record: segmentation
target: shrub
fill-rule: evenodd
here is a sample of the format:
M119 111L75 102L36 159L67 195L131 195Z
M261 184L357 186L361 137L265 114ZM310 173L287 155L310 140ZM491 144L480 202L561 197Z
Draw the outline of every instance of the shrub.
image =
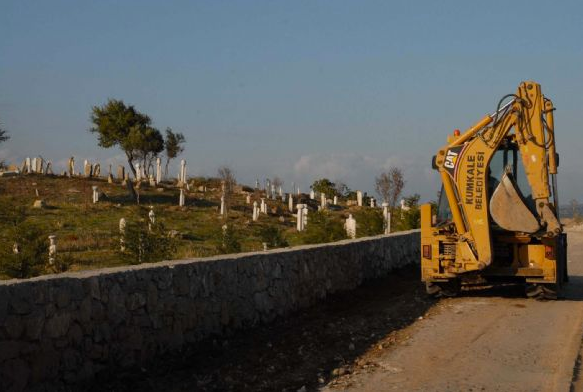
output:
M301 236L304 243L309 244L332 242L344 239L347 237L344 229L343 224L340 220L334 218L331 214L326 211L319 211L313 213L308 216L308 222L305 230Z
M2 241L2 246L0 250L0 273L11 278L27 278L37 276L45 272L45 267L48 262L48 252L49 242L47 236L35 225L23 222L11 227L7 237L7 241ZM14 247L15 243L19 252L14 253Z
M167 235L164 225L157 220L155 224L148 224L149 220L147 217L147 210L142 209L140 215L143 216L136 221L127 222L125 230L124 243L125 249L121 254L129 263L134 264L148 263L160 261L170 258L176 251L176 244L174 240ZM115 246L119 251L119 243Z
M262 243L266 243L270 248L284 247L288 246L288 243L284 237L281 230L275 226L264 226L259 229L257 234L260 239Z
M384 230L384 222L382 213L382 209L364 208L354 213L354 218L357 224L357 228L356 233L357 237L372 236L376 235L383 234Z

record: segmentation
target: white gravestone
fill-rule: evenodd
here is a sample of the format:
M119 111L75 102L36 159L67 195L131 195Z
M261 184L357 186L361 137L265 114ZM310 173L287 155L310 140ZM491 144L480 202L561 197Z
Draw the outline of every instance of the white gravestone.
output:
M57 248L56 241L56 237L55 235L51 235L48 237L49 241L49 264L52 265L54 264L56 258Z
M220 207L220 215L224 215L225 213L225 199L224 195L222 195L220 201L221 202Z
M125 251L125 236L126 222L125 218L121 218L119 222L120 242L120 251L123 252Z
M148 214L149 221L148 226L149 231L151 232L152 230L152 225L154 225L156 220L155 213L153 207L154 206L150 206L150 210Z
M264 198L261 198L261 202L260 209L261 213L267 214L267 205Z
M363 195L361 191L359 190L358 189L356 193L357 197L357 206L362 207L363 205Z
M253 204L253 213L252 217L253 221L257 221L259 217L259 209L257 201L254 201Z
M300 232L304 230L304 212L303 214L304 205L302 204L297 204L297 215L296 228L298 232Z
M294 206L293 201L293 196L291 192L288 196L288 207L289 211L293 213Z
M161 182L162 180L162 172L161 159L159 156L156 160L156 182L157 184Z
M250 204L251 202L251 196L252 195L248 194L246 196L246 204Z
M338 197L336 196L334 196L333 203L334 205L338 205Z
M349 216L346 220L344 225L346 232L347 236L352 239L356 238L356 222L354 218L353 219L352 214L349 214Z
M376 203L375 199L371 197L370 200L370 206L371 208L375 208L376 207Z
M180 207L183 207L185 204L185 196L184 189L180 189L179 204Z
M315 194L314 190L311 190L310 193L310 199L313 200L315 199Z
M321 209L325 209L327 205L326 193L325 195L325 193L321 193Z
M92 201L93 203L97 203L99 200L99 194L98 187L96 186L92 186L92 192L93 190L92 197Z

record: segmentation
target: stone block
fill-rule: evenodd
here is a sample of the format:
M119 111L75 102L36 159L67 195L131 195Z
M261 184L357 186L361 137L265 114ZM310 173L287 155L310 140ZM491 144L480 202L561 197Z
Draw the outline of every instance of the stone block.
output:
M69 328L71 317L69 313L56 313L52 318L48 319L45 325L45 332L49 338L58 338L66 335Z

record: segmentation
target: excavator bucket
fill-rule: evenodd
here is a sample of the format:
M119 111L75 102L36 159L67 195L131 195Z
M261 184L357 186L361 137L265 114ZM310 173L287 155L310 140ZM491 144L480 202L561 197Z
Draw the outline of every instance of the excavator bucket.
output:
M526 205L523 198L514 181L510 173L509 174L506 170L499 184L496 188L490 200L490 212L493 219L501 228L509 231L529 233L534 233L541 228L537 219Z

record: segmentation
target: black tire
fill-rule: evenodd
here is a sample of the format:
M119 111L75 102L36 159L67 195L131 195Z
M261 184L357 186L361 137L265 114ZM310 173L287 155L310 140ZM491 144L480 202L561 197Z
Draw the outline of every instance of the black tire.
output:
M459 279L452 279L447 282L426 282L426 290L427 294L436 298L447 297L454 297L458 296L461 290L461 283Z
M556 300L561 297L561 290L559 285L555 284L527 284L525 288L527 297L542 301L551 300Z

